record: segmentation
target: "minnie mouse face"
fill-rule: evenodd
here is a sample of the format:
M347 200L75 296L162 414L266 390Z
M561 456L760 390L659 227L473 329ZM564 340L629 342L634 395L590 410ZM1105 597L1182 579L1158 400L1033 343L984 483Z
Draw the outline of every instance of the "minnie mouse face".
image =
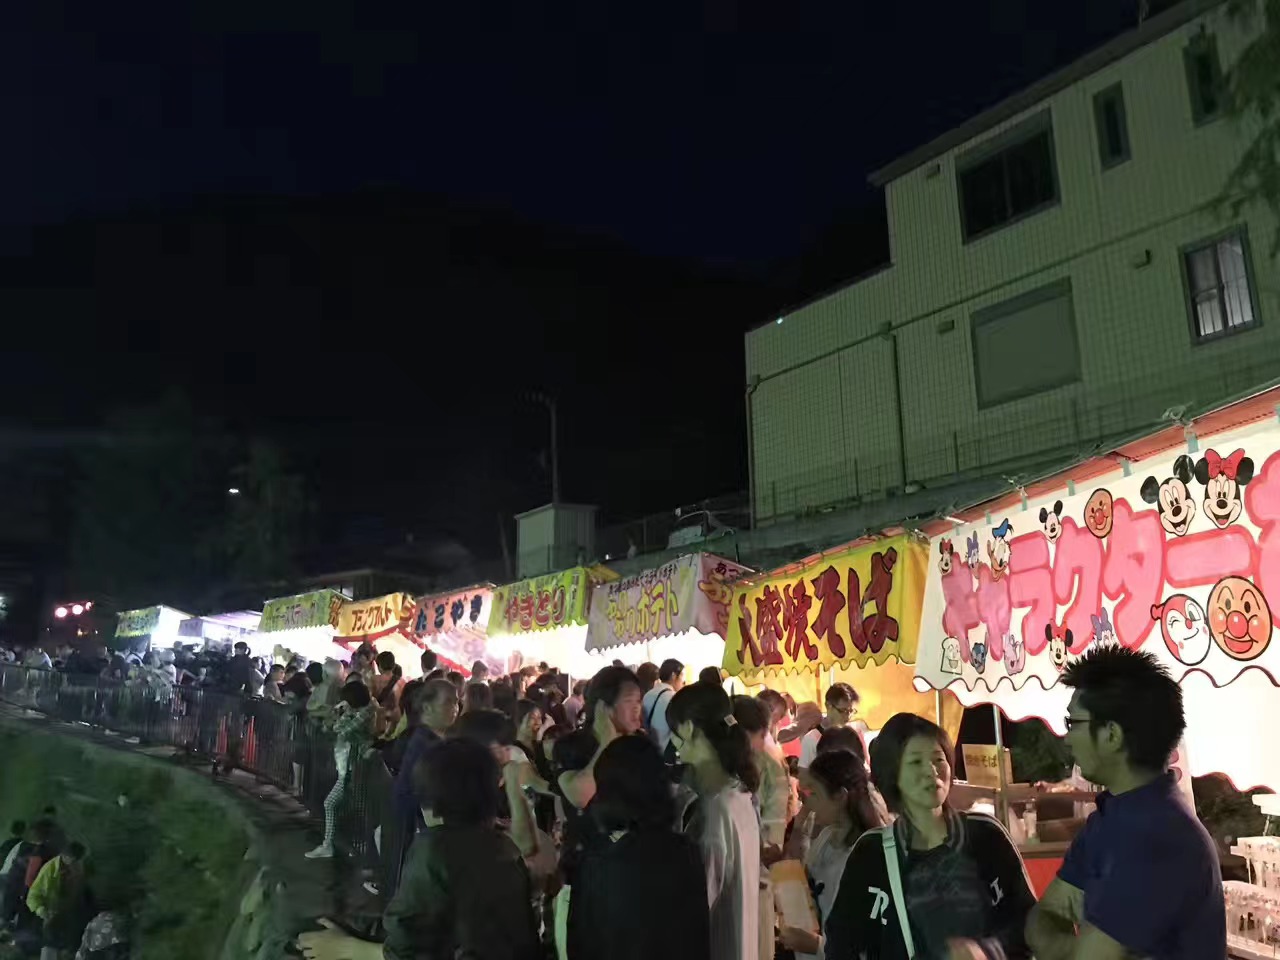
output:
M946 576L952 571L954 558L954 548L950 539L942 539L939 544L940 550L939 568L941 575Z
M1185 535L1197 510L1188 487L1194 474L1191 457L1184 455L1177 458L1173 467L1173 475L1160 484L1154 476L1146 478L1140 490L1144 502L1158 505L1161 524L1168 533L1180 537Z
M1049 543L1055 542L1060 537L1062 530L1060 519L1063 507L1062 501L1058 500L1054 504L1052 510L1041 508L1039 518Z
M1063 630L1054 628L1053 624L1046 624L1045 633L1048 645L1047 649L1052 663L1059 672L1064 669L1067 661L1068 649L1073 640L1072 630L1068 629Z
M1195 465L1195 477L1205 488L1203 507L1205 514L1220 528L1224 528L1238 519L1243 507L1242 487L1252 480L1254 467L1253 461L1244 455L1243 449L1238 449L1225 459L1211 449Z

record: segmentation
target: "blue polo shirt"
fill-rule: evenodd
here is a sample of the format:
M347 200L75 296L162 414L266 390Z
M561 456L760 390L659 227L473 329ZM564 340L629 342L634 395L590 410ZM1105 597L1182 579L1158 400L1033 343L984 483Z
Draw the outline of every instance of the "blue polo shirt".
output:
M1223 960L1226 956L1226 922L1218 853L1209 835L1179 793L1171 772L1137 789L1116 796L1105 792L1098 795L1097 808L1073 842L1058 877L1084 893L1084 920L1136 954L1154 960Z

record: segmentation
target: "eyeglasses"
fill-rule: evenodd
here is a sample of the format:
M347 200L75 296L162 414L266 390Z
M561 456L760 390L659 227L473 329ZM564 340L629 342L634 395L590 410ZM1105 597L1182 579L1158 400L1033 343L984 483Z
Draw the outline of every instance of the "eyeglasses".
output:
M673 730L670 733L670 744L678 751L686 740L679 734Z
M1069 715L1064 718L1065 727L1068 731L1078 724L1087 724L1091 722L1091 718L1075 717Z
M849 717L856 711L856 707L850 703L845 705L836 705L832 707L834 711L845 717Z

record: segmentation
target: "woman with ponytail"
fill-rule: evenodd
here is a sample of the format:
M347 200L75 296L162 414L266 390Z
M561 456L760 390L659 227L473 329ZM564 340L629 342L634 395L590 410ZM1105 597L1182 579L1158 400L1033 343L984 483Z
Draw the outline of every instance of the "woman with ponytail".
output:
M887 818L871 795L868 775L860 757L850 751L838 749L821 752L816 756L808 770L811 791L806 807L813 813L817 834L809 846L804 859L810 886L814 893L820 924L824 928L836 897L849 855L857 839L865 832L886 825ZM780 933L781 944L795 952L796 960L825 960L824 943L810 931L784 926Z
M666 710L672 742L681 761L688 766L699 799L686 832L698 842L704 860L711 927L711 951L708 960L759 960L760 829L751 794L758 786L758 773L747 734L734 720L729 696L718 686L700 683L687 686L672 697Z

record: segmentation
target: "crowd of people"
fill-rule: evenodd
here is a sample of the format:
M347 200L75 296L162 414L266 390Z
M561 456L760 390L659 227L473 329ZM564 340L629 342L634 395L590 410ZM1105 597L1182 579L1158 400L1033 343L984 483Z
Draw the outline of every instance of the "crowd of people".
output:
M1067 739L1082 774L1105 788L1052 886L1038 904L1018 849L997 819L951 805L954 744L937 724L911 713L894 714L874 735L858 717L858 692L841 682L826 690L823 709L765 688L754 696L729 696L715 667L686 684L683 663L612 665L577 683L545 664L495 678L478 662L469 679L439 666L432 651L422 653L422 676L406 682L392 655L364 646L347 663L287 664L260 671L243 648L216 670L198 667L198 680L251 695L261 673L264 698L278 699L331 733L336 775L324 803L324 830L311 859L338 856L335 834L358 762L380 762L392 779L391 810L375 841L393 866L379 940L360 940L331 922L299 939L301 952L318 960L454 958L477 960L642 960L816 960L1015 960L1225 957L1225 919L1216 847L1179 793L1166 764L1185 727L1180 688L1152 657L1113 646L1093 648L1068 666L1062 680L1072 690Z

